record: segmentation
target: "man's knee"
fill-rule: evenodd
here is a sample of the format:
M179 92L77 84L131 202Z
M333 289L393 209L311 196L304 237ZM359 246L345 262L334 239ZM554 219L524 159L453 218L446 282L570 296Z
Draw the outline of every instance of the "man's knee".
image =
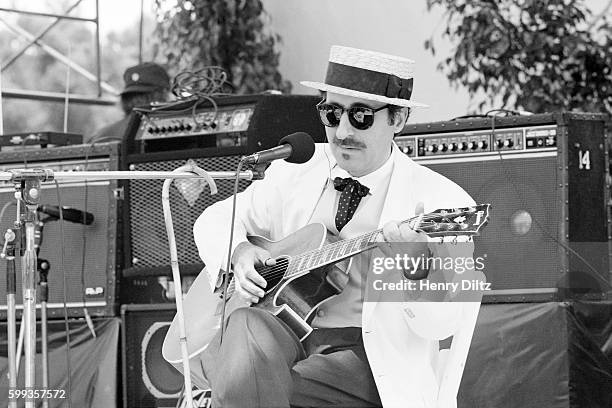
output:
M228 327L232 326L244 329L245 328L254 326L256 327L263 323L268 321L273 317L269 312L259 309L251 307L245 307L234 310L228 319Z

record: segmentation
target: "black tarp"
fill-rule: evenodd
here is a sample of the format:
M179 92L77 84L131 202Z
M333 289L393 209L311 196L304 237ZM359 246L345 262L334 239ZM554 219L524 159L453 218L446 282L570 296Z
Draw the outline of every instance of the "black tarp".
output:
M115 318L94 319L94 327L97 338L93 337L84 320L69 319L70 338L71 396L72 407L111 408L117 406L117 379L120 318ZM49 338L48 346L49 354L49 389L59 389L68 391L66 349L66 340L63 320L50 321L48 326ZM6 323L1 323L0 328L0 405L5 406L8 399L8 360ZM36 388L42 388L40 332L40 323L36 329L38 334L36 363ZM50 399L49 408L67 407L69 403L64 399ZM18 383L18 388L23 388L24 380L24 358L22 357ZM24 406L24 399L19 399L19 407ZM36 406L40 406L39 400Z
M493 304L482 305L458 397L458 407L466 408L612 408L612 302L572 302ZM93 338L83 320L71 320L72 407L117 407L119 318L95 319L97 339ZM67 388L66 373L65 340L62 320L50 323L50 366L51 388ZM7 394L6 324L0 325L0 404L5 405ZM52 400L50 407L67 407L64 401Z
M458 396L458 406L468 408L569 408L612 408L612 302L572 302L496 304L482 305Z

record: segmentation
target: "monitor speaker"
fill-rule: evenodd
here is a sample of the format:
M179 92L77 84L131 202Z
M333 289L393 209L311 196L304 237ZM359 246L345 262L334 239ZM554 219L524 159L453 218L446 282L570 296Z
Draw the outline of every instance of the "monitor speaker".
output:
M123 388L123 404L124 408L175 407L179 405L183 397L183 376L173 367L164 360L161 353L162 346L166 333L175 313L175 305L161 304L163 305L123 305L121 309L121 315L123 327L122 336L122 366ZM209 407L209 394L205 394L206 390L199 390L194 393L194 398L197 402L197 407Z

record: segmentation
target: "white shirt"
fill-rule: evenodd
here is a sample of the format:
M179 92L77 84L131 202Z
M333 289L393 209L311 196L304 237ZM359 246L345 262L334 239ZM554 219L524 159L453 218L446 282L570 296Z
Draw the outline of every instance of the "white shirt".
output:
M332 234L343 240L362 235L377 229L386 197L393 168L392 152L386 162L376 170L361 177L351 177L370 189L367 196L362 198L352 218L342 229L339 235L335 223L335 218L341 191L337 191L334 186L333 181L336 177L346 178L351 176L347 171L339 167L330 154L330 175L323 192L316 206L310 221L323 223ZM349 280L343 291L338 295L326 301L318 308L317 313L312 323L312 327L362 327L363 279L370 269L371 251L367 251L352 258L352 263L348 272Z

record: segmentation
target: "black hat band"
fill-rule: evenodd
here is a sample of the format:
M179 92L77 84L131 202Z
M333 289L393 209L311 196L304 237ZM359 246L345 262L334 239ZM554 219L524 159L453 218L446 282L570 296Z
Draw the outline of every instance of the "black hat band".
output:
M401 78L395 75L337 63L329 62L325 83L332 86L343 88L365 93L378 95L383 97L403 99L409 100L412 92L413 82L413 78Z

